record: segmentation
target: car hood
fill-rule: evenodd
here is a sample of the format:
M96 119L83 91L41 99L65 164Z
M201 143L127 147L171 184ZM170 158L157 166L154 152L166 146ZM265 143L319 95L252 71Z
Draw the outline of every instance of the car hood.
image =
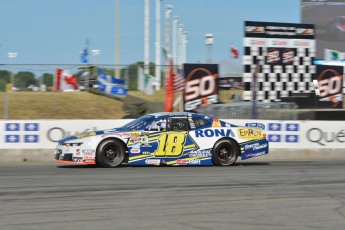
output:
M128 132L133 132L133 130L121 128L112 128L114 129L99 130L87 132L78 133L70 136L68 136L64 138L59 140L58 142L60 143L64 143L68 141L81 139L83 138L100 135L106 134L110 134Z

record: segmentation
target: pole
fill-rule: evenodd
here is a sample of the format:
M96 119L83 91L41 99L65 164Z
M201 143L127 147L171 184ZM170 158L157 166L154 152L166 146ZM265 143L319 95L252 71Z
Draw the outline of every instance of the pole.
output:
M183 44L182 55L182 64L185 63L186 63L187 48L187 44L188 40L187 33L185 30L183 34L183 40L182 38L183 43L181 44Z
M165 66L168 67L169 65L170 47L170 14L171 14L173 9L172 5L166 5L165 12L165 52L167 56L165 62ZM165 74L166 84L169 77L169 70L168 72L165 68Z
M176 68L180 68L180 66L182 63L182 40L184 28L183 24L180 24L179 28L178 29L178 48L177 53L178 51L177 57L178 55L177 59L177 63L176 63L178 67Z
M149 61L149 0L145 0L144 15L144 71L145 75L149 75L150 66L148 65L150 64Z
M178 63L177 58L178 58L177 55L177 51L178 47L177 43L178 37L178 31L179 17L177 16L175 16L173 22L173 26L172 43L172 51L173 61L175 64Z
M254 74L253 77L253 85L252 92L253 96L252 111L252 118L257 120L258 116L256 108L256 91L257 79L257 75L260 71L259 61L257 61Z
M155 83L156 91L160 90L161 82L161 49L161 29L160 31L161 23L161 16L160 18L161 10L161 0L156 0L156 56L155 54L156 58L155 64L156 62L155 72L155 76L156 80Z
M115 38L116 36L115 51L115 71L114 73L115 77L121 78L120 65L120 0L116 0L116 33Z

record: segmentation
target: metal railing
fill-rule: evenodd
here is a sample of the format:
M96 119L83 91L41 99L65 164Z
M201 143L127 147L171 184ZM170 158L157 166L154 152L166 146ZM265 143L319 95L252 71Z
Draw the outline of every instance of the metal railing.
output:
M252 102L234 102L236 103L216 104L200 107L197 110L197 112L208 116L217 118L222 119L253 119L253 110L254 108ZM270 103L256 102L256 108L257 119L274 120L298 120L298 106L294 103L278 102Z

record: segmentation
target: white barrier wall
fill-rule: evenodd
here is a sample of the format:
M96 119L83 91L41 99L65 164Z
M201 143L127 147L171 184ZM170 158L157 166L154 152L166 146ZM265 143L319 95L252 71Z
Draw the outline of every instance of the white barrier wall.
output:
M0 121L0 149L54 149L56 146L56 141L66 136L87 130L91 131L96 130L120 127L131 120L120 119L118 120L6 120ZM345 121L278 121L258 120L254 122L259 122L264 124L268 139L270 143L270 149L307 149L311 150L322 149L345 149ZM224 120L230 123L237 125L244 125L254 120Z

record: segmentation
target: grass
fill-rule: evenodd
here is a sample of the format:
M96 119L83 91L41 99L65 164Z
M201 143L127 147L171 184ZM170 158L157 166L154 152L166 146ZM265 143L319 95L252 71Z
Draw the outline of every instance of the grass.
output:
M120 119L126 115L123 109L124 102L86 92L72 92L68 93L54 92L13 92L7 94L8 100L8 110L7 119ZM160 102L164 103L165 97L165 90L154 92L154 95L147 95L142 92L136 91L130 91L129 95L135 96L153 102ZM241 90L227 90L225 91L220 91L220 100L224 102L231 102L231 95L237 93L241 93ZM4 104L6 93L0 91L0 117L5 118L4 110L5 108Z

